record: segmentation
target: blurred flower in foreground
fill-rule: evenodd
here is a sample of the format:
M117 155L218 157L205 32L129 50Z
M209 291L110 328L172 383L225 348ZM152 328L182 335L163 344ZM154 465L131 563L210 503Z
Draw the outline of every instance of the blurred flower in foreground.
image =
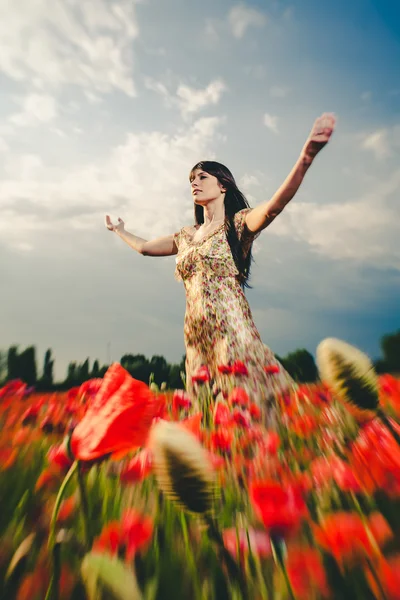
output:
M303 520L307 515L307 508L303 498L298 488L294 486L288 485L284 487L273 481L254 481L250 487L250 495L253 506L256 513L272 537L280 537L284 538L297 531Z
M299 546L295 547L290 547L286 567L290 582L295 595L298 600L308 600L314 597L316 592L318 598L330 598L330 591L328 586L327 577L322 561L320 553L316 549Z
M249 539L250 541L250 551L261 558L266 558L270 556L272 552L270 539L267 532L250 528L246 532L246 529L239 529L237 532L236 528L231 528L229 529L225 529L222 533L223 538L226 549L236 558L238 555L238 541L239 543L239 550L241 555L247 555L249 552Z
M145 383L134 379L130 375L120 364L116 363L109 368L104 377L101 387L82 420L77 426L72 433L70 445L73 456L77 459L87 461L98 459L112 453L127 451L145 445L153 419L157 414L163 401L163 397L156 397Z
M320 343L317 349L317 364L321 379L331 387L341 400L345 402L355 417L360 421L368 420L374 417L378 408L378 380L371 361L363 352L341 340L333 338L327 338Z
M211 511L215 490L215 479L214 470L209 460L207 451L203 448L195 436L184 429L179 424L161 421L153 427L150 435L149 446L153 453L153 464L158 483L164 494L170 499L178 503L182 508L191 512L203 514Z

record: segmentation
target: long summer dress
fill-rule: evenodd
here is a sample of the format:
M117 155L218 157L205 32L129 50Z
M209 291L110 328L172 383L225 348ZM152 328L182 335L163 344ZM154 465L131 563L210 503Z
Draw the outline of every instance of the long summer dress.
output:
M184 337L186 349L186 389L193 398L197 398L196 387L191 378L201 366L207 365L212 376L220 390L229 391L229 380L232 376L222 375L218 370L218 365L231 365L238 360L243 362L248 370L248 376L238 376L235 385L245 388L252 401L260 405L277 393L292 387L293 380L276 359L271 351L262 341L253 320L250 308L238 279L239 273L233 259L223 223L220 227L209 234L199 241L192 241L196 228L184 227L174 237L177 248L175 278L179 281L183 280L186 294L186 309L184 325ZM246 208L235 214L234 221L235 227L244 252L248 253L254 240L259 234L250 232L245 223L245 215L252 209ZM264 367L269 365L278 365L279 372L271 374L265 372Z

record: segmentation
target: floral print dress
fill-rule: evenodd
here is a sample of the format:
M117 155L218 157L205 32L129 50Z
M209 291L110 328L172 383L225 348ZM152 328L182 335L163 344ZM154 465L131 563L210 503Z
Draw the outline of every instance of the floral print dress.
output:
M183 281L186 294L186 309L184 325L184 337L186 349L186 389L193 398L197 397L196 390L192 378L201 366L207 365L211 375L219 389L227 392L232 386L232 376L222 375L218 369L218 365L231 365L236 361L242 361L247 368L249 374L235 381L235 385L242 387L248 392L251 401L262 404L278 392L290 388L294 381L278 362L271 351L262 341L253 320L250 308L238 279L239 273L232 256L225 232L225 223L199 241L192 241L196 228L183 227L174 237L177 248L175 279ZM238 237L246 254L259 233L255 234L249 231L245 223L245 215L252 209L246 208L235 214L234 222ZM276 373L267 373L264 368L269 366Z

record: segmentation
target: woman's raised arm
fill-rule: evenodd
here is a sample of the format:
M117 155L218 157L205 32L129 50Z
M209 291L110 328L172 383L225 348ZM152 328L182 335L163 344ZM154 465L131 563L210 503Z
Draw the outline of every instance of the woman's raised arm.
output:
M145 256L168 256L177 254L178 250L175 241L175 235L173 234L155 239L149 241L134 235L125 230L123 221L119 217L118 224L114 225L111 221L110 217L106 214L106 228L114 232L133 249Z
M249 230L253 232L259 232L268 226L282 211L294 196L298 190L302 182L307 171L311 165L315 157L328 142L334 130L336 120L334 115L330 113L324 113L321 117L317 118L295 165L290 173L282 185L268 201L259 205L247 213L246 218L246 224Z

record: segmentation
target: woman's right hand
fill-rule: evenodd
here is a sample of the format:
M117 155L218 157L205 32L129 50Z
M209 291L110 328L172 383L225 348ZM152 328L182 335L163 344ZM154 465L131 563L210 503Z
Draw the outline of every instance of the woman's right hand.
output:
M110 215L106 215L105 222L107 229L116 233L120 233L124 231L124 225L125 225L124 221L120 218L118 218L118 224L114 225L111 220L109 216Z

